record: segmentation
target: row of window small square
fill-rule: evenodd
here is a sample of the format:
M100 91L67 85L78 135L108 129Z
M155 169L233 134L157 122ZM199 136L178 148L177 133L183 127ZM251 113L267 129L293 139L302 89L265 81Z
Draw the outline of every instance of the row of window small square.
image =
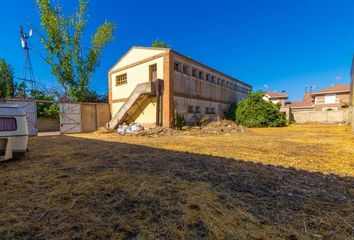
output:
M224 86L231 89L243 92L243 93L247 93L251 90L246 88L230 82L223 79L218 78L217 81L215 76L211 76L210 74L206 74L204 79L204 72L198 70L193 68L192 71L192 76L200 79L205 80L210 82L215 83L218 85ZM181 64L176 62L174 64L174 70L189 75L189 66L184 64L182 65L182 69L180 68Z
M201 113L201 107L199 106L194 106L196 107L190 106L188 106L188 113ZM205 114L215 114L215 108L211 107L210 109L210 107L206 107L205 110Z

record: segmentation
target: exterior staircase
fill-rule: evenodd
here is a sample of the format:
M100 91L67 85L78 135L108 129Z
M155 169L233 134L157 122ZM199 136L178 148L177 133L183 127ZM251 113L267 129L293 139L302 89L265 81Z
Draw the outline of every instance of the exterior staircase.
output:
M111 121L106 124L106 127L112 130L116 128L125 121L131 115L137 110L139 109L139 103L140 103L147 99L148 97L153 96L157 93L156 92L155 84L157 81L153 82L148 82L142 83L137 85L131 94L128 99L119 110L111 120Z

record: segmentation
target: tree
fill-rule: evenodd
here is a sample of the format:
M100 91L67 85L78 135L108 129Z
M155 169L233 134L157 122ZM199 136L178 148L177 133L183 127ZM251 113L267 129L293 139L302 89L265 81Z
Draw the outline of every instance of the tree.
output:
M151 47L158 48L171 48L171 46L167 45L164 41L157 39L151 44Z
M14 96L15 90L14 77L14 73L13 69L4 59L0 59L0 98L11 98Z
M243 125L247 127L275 127L286 126L287 122L285 114L281 113L280 110L281 107L280 104L275 104L270 101L264 100L264 92L258 92L256 93L252 93L249 98L241 100L237 105L235 117L236 117L236 123Z
M50 118L54 118L58 119L59 117L59 109L58 104L53 103L58 96L59 94L56 92L50 92L39 90L32 90L30 93L31 98L35 100L42 100L37 102L36 106L37 110L37 116L42 117Z
M36 0L40 15L41 26L45 32L45 36L41 36L41 41L48 54L45 58L46 62L51 66L52 73L63 88L66 99L77 101L85 101L90 92L89 87L89 82L95 70L99 65L103 49L108 43L114 39L113 33L116 27L113 23L107 21L98 27L96 31L91 38L91 42L90 46L84 46L83 35L87 22L87 14L88 0L79 0L79 6L77 12L72 15L65 15L62 11L59 1L54 1L53 5L50 0Z

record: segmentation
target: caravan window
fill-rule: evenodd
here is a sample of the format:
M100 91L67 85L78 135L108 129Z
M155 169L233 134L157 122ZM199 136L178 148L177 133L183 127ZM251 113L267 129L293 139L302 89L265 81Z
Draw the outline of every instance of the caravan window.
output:
M16 131L17 129L17 123L15 118L0 118L0 131Z

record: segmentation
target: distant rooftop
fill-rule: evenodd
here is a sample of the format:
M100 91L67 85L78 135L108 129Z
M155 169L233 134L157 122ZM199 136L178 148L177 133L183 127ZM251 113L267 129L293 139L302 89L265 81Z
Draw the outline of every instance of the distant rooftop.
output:
M314 106L312 102L310 101L297 101L293 102L291 104L287 104L286 107L295 108L313 108Z
M266 92L265 94L269 96L269 98L288 98L288 97L287 93L283 92L277 93L279 92Z
M316 92L313 92L312 95L315 95L327 93L342 92L349 92L350 90L350 85L340 84L338 84L331 87L327 88L326 88Z

